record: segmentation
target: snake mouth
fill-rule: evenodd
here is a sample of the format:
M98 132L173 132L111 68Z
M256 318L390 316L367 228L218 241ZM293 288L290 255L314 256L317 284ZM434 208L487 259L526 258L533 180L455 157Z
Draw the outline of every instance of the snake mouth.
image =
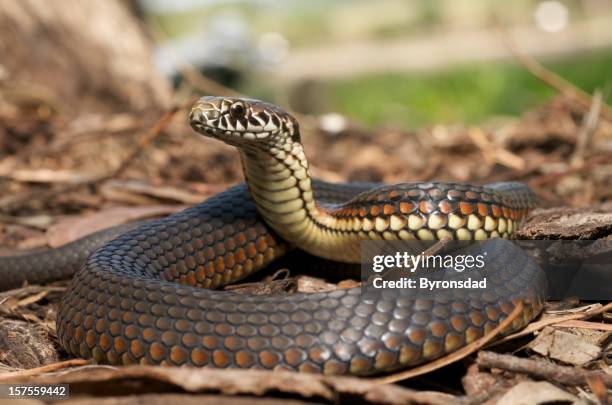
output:
M191 126L198 132L209 137L222 140L228 143L234 144L236 141L243 140L251 140L266 139L272 134L268 132L255 132L243 131L245 132L238 131L224 130L212 125L197 123L191 120Z
M240 146L248 141L261 141L269 139L278 134L283 127L282 120L277 111L266 108L268 104L255 100L236 99L219 97L202 97L194 106L189 115L189 121L192 128L202 135L220 140L235 146Z

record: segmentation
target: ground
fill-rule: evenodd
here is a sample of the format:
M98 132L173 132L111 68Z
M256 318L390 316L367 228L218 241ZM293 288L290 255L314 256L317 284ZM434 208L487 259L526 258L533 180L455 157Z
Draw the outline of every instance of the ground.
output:
M332 402L337 398L376 403L444 403L450 399L475 403L534 392L558 400L580 397L604 401L611 384L610 377L593 370L607 368L610 324L607 303L548 303L547 314L524 332L487 349L519 356L482 351L434 372L414 378L390 377L397 385L380 385L381 380L366 381L338 378L246 371L178 370L141 367L126 370L85 364L81 359L69 362L56 341L54 319L65 281L48 286L28 286L0 294L2 368L7 372L0 381L29 382L69 382L73 393L86 403L89 395L117 396L109 402L122 403L124 395L140 393L143 401L203 400L222 401L289 399L296 401ZM55 110L43 100L7 103L0 111L0 177L0 244L6 254L17 250L58 246L96 229L123 222L172 213L220 191L242 179L238 156L231 148L195 134L186 123L187 99L176 112L150 114L99 112L74 117ZM437 126L415 132L385 127L370 129L337 117L323 119L300 115L305 147L315 177L336 181L352 180L389 182L443 180L483 183L513 180L529 183L541 200L541 208L533 212L519 235L529 239L612 239L612 117L596 98L589 105L567 97L557 97L534 111L526 112L521 119L478 126ZM337 288L323 280L303 278L289 270L293 286L303 290L321 287ZM254 288L269 289L270 278L263 274ZM579 355L567 356L567 347L578 348ZM541 371L543 358L553 369ZM151 381L159 395L150 397Z

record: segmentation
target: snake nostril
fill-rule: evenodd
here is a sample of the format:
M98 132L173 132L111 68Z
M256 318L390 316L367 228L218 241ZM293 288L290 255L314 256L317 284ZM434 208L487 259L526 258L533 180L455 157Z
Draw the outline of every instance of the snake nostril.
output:
M192 109L190 112L189 117L189 121L193 123L197 123L202 121L202 111L199 109Z

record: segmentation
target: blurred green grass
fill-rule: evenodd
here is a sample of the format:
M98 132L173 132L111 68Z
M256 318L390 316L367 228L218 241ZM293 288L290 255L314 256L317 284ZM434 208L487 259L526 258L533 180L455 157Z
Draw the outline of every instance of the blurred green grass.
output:
M478 123L494 116L504 115L517 116L552 97L556 92L517 64L507 61L494 63L462 66L435 73L393 74L379 74L327 82L329 109L342 113L365 125L396 124L406 128L424 126L439 123L451 123L455 122ZM589 93L602 87L605 95L609 95L612 82L612 50L573 56L573 57L546 63L547 67Z

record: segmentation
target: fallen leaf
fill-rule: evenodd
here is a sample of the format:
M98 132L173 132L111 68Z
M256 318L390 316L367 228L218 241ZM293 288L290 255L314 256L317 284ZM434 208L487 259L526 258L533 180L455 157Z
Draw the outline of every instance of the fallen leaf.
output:
M346 279L339 282L337 285L338 288L344 288L342 289L350 288L354 288L362 286L360 285L362 284L358 281L350 279Z
M335 284L329 283L324 280L320 278L308 276L300 276L298 278L298 282L297 291L305 293L311 293L327 291L332 291L338 288Z
M459 402L462 398L439 392L419 392L393 384L381 385L363 378L319 375L315 374L278 371L223 369L208 369L173 367L137 366L116 367L100 366L83 366L62 371L62 373L35 376L30 373L16 372L13 379L10 372L0 376L0 380L4 383L55 384L67 383L76 392L94 392L98 393L96 398L115 397L118 393L122 395L142 393L143 389L155 384L158 394L166 392L210 393L225 396L230 395L302 399L314 402L352 403L397 405L412 403L439 405Z
M137 220L168 215L186 208L184 205L156 205L154 206L124 207L114 207L100 211L94 214L88 216L68 219L60 222L50 227L47 231L48 246L57 247L81 238L94 232L114 226Z
M570 364L577 365L583 365L601 356L601 348L576 335L550 327L546 327L533 341L528 344L528 348L541 355Z
M40 169L35 170L25 169L19 169L4 173L0 173L0 176L23 182L40 183L79 183L89 181L100 177L100 174L90 173L85 173L78 171L62 170Z
M125 181L113 180L104 184L103 188L119 189L160 199L176 201L187 204L193 204L201 202L210 194L193 191L185 187L177 187L165 185L156 185L142 181Z
M555 403L579 403L578 398L547 382L539 382L525 381L516 385L507 391L496 403L496 405L529 405Z

